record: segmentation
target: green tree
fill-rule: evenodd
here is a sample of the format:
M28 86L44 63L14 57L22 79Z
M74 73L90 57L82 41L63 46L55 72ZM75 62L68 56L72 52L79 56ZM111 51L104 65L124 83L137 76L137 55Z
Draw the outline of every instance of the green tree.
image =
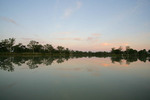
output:
M1 43L0 41L0 52L8 52L7 47L6 49L6 44L3 40Z
M60 54L61 54L64 49L64 47L60 46L57 47L57 48Z
M46 51L48 51L49 53L53 53L52 52L54 49L52 45L48 44L44 45L45 52Z
M34 54L35 48L35 47L40 43L33 40L31 40L27 46L31 49L32 49L32 50Z
M36 44L34 49L36 49L33 51L38 52L42 52L43 50L43 46L40 44L37 45Z
M114 54L122 54L122 48L121 45L118 49L112 48L111 53Z
M141 56L146 56L147 54L147 52L144 48L143 50L141 50L137 53Z
M130 46L126 46L126 51L130 50L131 49Z
M26 52L26 48L27 50L26 46L21 43L18 43L18 44L14 46L14 52Z
M15 43L15 38L8 38L10 39L5 39L1 41L0 46L0 48L3 50L1 51L7 52L7 51L12 52L13 52L13 47ZM6 51L4 51L5 49Z
M150 50L148 50L149 55L150 54Z
M69 55L70 53L70 51L67 47L65 50L65 54Z
M9 38L9 43L8 48L10 52L13 52L13 47L15 43L15 38Z
M123 50L123 47L121 46L117 49L121 51Z
M126 48L125 54L132 55L137 55L137 50L135 50L131 48L128 46Z
M113 54L115 50L115 47L111 48L111 53Z

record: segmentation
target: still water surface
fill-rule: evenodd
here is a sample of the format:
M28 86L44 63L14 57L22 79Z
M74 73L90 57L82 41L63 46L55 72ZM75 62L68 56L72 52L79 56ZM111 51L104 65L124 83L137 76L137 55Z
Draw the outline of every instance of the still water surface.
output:
M122 59L118 60L114 60L111 58L95 58L97 57L88 58L84 57L80 58L70 58L35 57L0 57L0 100L150 100L150 62L147 60L141 61L137 59L135 60L124 60Z

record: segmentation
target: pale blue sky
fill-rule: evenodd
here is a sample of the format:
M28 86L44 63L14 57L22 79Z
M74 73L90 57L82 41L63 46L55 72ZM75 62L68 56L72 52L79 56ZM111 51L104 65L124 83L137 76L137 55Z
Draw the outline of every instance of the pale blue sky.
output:
M113 47L117 47L122 46L124 47L128 45L138 50L143 48L150 49L150 0L0 0L0 40L12 37L16 38L17 43L20 42L27 44L30 40L34 40L39 41L42 45L47 43L51 44L55 46L61 45L67 47L71 49L77 50L90 51L88 50L97 51L109 50Z

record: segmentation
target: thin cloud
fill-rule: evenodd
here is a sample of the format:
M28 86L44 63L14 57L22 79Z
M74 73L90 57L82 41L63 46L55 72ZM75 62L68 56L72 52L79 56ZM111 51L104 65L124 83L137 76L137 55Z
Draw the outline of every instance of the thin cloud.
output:
M86 40L93 43L94 42L98 42L99 41L99 37L87 37L87 39Z
M127 43L122 44L125 46L126 46L130 45Z
M95 33L91 34L91 36L87 37L88 38L85 40L90 41L94 42L95 40L95 42L99 41L100 35L99 33Z
M80 1L77 1L77 9L81 8L82 4Z
M81 41L83 39L76 37L78 38L56 38L59 40L70 40Z
M75 11L81 8L82 4L80 1L77 1L76 3L76 7L74 8L69 8L65 9L63 16L63 18L67 18L71 16Z
M101 43L102 46L109 46L113 44L110 43Z
M89 37L88 36L87 41L90 41L94 39L93 37Z
M128 46L130 44L126 43L102 43L99 45L104 46L119 46L117 47L122 46Z
M58 33L54 33L57 34L71 34L76 32L56 32Z
M64 17L67 18L72 14L73 10L74 9L69 8L67 9L66 9L64 13Z
M14 24L14 25L18 25L18 24L15 20L5 17L1 17L0 19L1 19L7 22Z
M79 38L73 38L73 40L81 41L83 39Z
M102 34L98 33L93 33L92 36L96 36L98 37Z

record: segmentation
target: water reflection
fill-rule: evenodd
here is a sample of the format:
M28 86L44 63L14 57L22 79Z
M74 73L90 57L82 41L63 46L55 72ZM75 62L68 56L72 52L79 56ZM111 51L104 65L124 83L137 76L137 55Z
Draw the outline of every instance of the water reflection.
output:
M59 64L65 62L63 61L68 61L70 59L76 58L80 58L83 56L68 56L62 57L58 56L60 57L56 56L13 56L15 57L9 56L11 57L5 56L6 57L1 56L0 59L0 69L8 71L12 71L10 72L14 71L14 65L22 66L22 64L24 64L29 65L27 66L31 69L39 68L37 67L42 64L46 66L52 65L54 61ZM138 60L143 62L150 61L150 58L148 57L124 57L119 56L115 57L110 57L110 58L112 62L113 63L118 62L116 63L120 63L121 66L124 60L126 61L126 65L129 65L130 63L138 61ZM108 66L108 64L102 64L100 65L107 66ZM104 57L98 57L101 58L106 58Z
M14 62L13 57L0 57L0 69L6 70L9 71L14 71L14 67L13 62L13 60Z

